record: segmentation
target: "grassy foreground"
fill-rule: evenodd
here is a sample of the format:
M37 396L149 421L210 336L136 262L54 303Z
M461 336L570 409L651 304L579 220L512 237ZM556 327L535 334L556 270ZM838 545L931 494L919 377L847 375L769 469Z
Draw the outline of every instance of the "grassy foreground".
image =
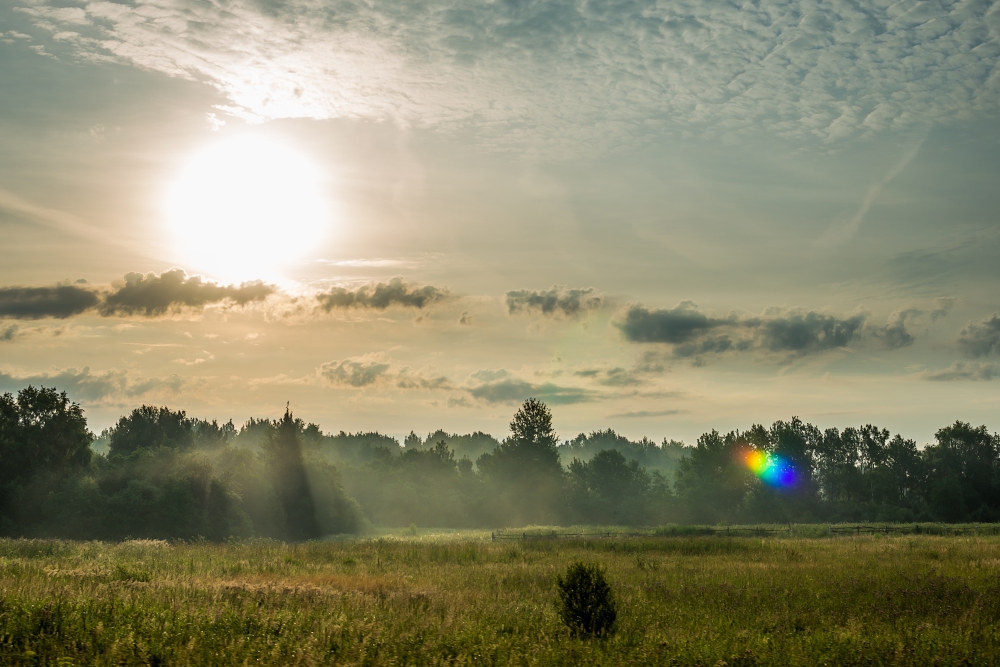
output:
M1000 665L1000 537L876 536L826 539L702 537L496 542L466 532L449 541L422 537L297 544L257 541L219 545L135 541L118 544L0 540L0 665L244 665L248 664L465 665L719 665ZM604 564L619 601L618 632L608 640L573 640L561 626L554 605L556 575L577 559Z

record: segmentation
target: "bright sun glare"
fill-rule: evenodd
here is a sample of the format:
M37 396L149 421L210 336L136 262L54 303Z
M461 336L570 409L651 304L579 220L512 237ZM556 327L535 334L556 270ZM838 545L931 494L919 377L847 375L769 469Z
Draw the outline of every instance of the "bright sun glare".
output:
M275 279L296 260L313 251L325 235L329 224L328 206L320 194L320 170L304 156L277 142L255 138L238 138L214 145L195 155L173 184L168 195L166 209L171 231L181 257L194 269L227 280Z

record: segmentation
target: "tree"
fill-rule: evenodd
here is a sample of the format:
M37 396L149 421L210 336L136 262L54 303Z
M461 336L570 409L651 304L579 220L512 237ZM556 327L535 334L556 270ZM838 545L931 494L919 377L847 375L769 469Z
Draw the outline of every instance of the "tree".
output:
M491 452L481 455L477 461L478 468L514 513L514 523L548 523L557 521L565 514L562 499L564 475L557 446L558 438L552 425L552 415L545 403L529 397L515 414L510 424L511 435Z
M56 473L86 466L91 460L90 444L93 440L81 407L69 400L65 392L58 393L55 388L36 388L30 386L19 391L16 400L9 392L0 396L0 482L6 483L15 480L26 480L42 471Z
M968 423L957 421L953 425L939 430L935 435L937 443L924 449L924 457L929 477L928 499L937 517L947 521L967 520L994 521L1000 517L1000 437L990 434L985 425L975 428Z
M289 539L296 540L306 540L315 538L320 536L315 507L307 477L302 452L302 445L300 437L300 426L286 405L285 415L277 423L265 448L269 458L278 497L286 516L286 528Z
M573 636L593 636L604 637L611 634L617 615L616 605L613 592L605 576L603 569L597 564L588 565L582 562L576 562L568 567L565 577L557 575L558 600L558 609L560 616Z
M110 434L109 447L109 457L120 459L129 457L139 452L152 451L162 448L180 451L188 449L194 444L194 420L187 418L185 411L172 411L168 408L143 405L120 419Z
M585 523L611 524L642 524L647 522L649 498L652 482L650 474L634 460L628 461L617 449L601 450L588 463L574 458L569 468L571 480L575 491L574 510L583 514L582 518Z

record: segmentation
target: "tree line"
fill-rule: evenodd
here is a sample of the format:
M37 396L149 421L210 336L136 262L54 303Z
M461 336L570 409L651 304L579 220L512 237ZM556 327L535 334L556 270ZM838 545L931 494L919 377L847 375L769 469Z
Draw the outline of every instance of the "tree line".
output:
M412 432L403 442L379 433L323 433L318 425L297 420L288 408L280 419L251 419L241 426L198 419L165 407L141 406L98 436L89 431L83 409L55 388L29 388L0 396L0 535L86 539L167 538L220 540L255 536L292 540L361 532L371 525L486 528L529 525L801 522L822 521L1000 521L1000 436L962 422L941 429L926 447L872 425L822 430L797 418L724 434L705 432L693 447L674 441L630 440L608 429L559 442L548 407L533 398L523 402L510 423L510 435L500 440L481 432L463 435L437 431L423 438ZM773 487L746 463L752 454L762 461L779 461L793 473L794 483Z

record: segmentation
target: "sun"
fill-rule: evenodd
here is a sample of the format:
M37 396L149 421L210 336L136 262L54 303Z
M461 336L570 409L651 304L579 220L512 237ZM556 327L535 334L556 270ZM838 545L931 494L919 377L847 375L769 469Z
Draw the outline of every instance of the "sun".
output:
M193 269L227 280L279 279L296 261L315 251L330 227L329 207L322 193L321 170L305 156L276 141L252 137L242 137L215 144L194 155L170 187L166 201L166 217L178 254Z

